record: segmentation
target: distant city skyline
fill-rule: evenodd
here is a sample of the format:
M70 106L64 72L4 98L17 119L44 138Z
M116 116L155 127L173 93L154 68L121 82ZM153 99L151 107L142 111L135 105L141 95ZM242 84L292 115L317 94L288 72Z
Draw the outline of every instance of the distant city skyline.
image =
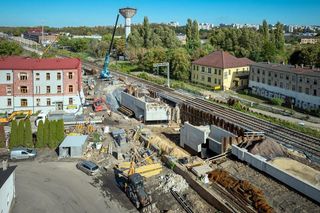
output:
M177 22L181 25L185 25L187 18L195 19L200 23L209 23L217 26L221 23L228 24L261 24L265 18L270 24L274 24L278 21L284 24L293 25L320 25L320 1L316 0L307 0L303 1L295 0L271 0L267 1L243 0L230 0L226 1L210 0L187 0L183 1L173 0L150 1L146 0L119 0L115 1L107 0L96 0L92 1L78 0L67 0L69 1L57 0L53 2L33 0L23 1L21 0L1 1L0 26L37 26L44 25L53 27L76 26L109 26L114 24L115 18L119 8L126 7L133 7L138 9L137 15L132 20L133 24L142 23L144 15L148 17L151 23L168 23L172 21ZM122 18L118 24L125 24Z

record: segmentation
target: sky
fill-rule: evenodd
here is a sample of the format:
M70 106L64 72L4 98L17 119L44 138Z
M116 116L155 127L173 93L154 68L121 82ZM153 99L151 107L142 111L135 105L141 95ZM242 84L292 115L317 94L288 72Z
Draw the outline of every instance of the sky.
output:
M44 0L2 0L0 5L0 26L35 26L44 25L53 27L74 26L108 26L113 25L119 8L126 7L132 7L137 9L137 14L132 18L132 23L141 23L144 16L148 17L150 22L155 23L167 23L171 21L177 21L183 26L188 18L195 19L199 22L212 23L216 25L223 23L227 24L236 23L242 24L246 23L255 24L260 24L264 18L272 25L278 21L285 24L310 25L320 25L320 0L56 0L52 1ZM120 18L120 24L124 24L124 20Z

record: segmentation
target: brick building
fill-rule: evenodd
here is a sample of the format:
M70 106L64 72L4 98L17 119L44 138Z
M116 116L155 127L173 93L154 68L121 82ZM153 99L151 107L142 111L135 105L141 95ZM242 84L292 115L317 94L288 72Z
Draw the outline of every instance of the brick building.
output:
M314 68L302 66L297 66L280 64L266 63L261 62L259 63L255 63L251 65L249 85L253 93L267 98L272 98L279 97L284 99L288 104L292 104L298 108L309 109L320 109L320 71L318 68Z
M34 112L41 110L45 112L58 110L79 111L84 96L82 89L82 83L81 62L79 59L69 58L40 59L19 57L8 57L6 58L0 58L0 112L10 112L20 110L31 110Z
M217 51L210 54L192 62L191 75L191 81L193 82L202 84L216 88L220 87L221 89L225 90L234 89L232 90L242 89L248 86L249 65L254 62L246 58L238 58L234 56L227 52L221 51Z

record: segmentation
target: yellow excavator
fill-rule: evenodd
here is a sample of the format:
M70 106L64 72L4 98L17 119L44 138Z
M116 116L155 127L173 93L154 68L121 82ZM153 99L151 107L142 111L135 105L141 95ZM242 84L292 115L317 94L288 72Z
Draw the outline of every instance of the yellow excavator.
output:
M15 111L11 113L11 115L4 118L0 118L0 123L8 123L15 119L18 116L24 116L22 117L27 118L31 116L32 114L32 110L22 110L18 111Z

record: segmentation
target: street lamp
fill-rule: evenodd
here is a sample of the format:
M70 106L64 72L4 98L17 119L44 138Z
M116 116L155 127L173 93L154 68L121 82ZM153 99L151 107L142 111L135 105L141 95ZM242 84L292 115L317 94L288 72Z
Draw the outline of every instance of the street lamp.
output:
M159 69L159 67L167 67L167 87L170 88L170 75L169 64L168 62L165 62L161 63L157 63L153 64L153 67ZM159 72L158 73L159 75Z

